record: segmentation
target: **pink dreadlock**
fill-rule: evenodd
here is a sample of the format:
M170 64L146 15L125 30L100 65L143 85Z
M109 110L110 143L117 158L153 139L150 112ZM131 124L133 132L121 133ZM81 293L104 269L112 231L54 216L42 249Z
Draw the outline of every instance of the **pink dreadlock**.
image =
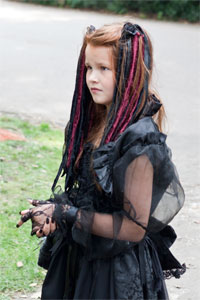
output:
M103 34L106 36L103 46L113 47L115 52L116 64L116 84L111 107L107 117L107 124L100 145L106 144L117 139L118 136L131 124L138 120L143 111L148 100L149 92L149 75L152 67L151 44L147 34L137 24L126 23L122 26L116 25L114 31L110 34L110 28L105 26L97 30L92 26L89 27L84 39L83 45L80 54L77 70L76 84L73 99L71 112L66 141L66 147L62 162L56 180L58 178L62 170L64 170L63 175L66 173L66 189L73 185L73 181L74 167L77 157L79 157L83 147L84 141L86 141L89 133L92 130L95 118L95 106L86 84L85 49L88 43L90 43L95 46L101 46ZM106 35L113 36L110 40ZM57 181L55 180L53 190Z

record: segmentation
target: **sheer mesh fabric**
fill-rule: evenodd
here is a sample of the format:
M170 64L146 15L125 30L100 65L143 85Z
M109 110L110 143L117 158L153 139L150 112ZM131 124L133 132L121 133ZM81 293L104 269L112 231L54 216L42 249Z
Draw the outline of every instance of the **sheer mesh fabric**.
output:
M155 208L152 212L151 217L151 222L152 224L155 220L155 224L159 224L163 227L170 222L173 218L179 211L183 205L185 197L183 189L180 183L176 169L173 163L172 162L173 169L173 173L174 175L172 180L168 186L165 192ZM158 195L159 197L159 192Z
M139 242L144 237L150 214L152 194L153 174L153 168L150 161L146 155L142 155L132 161L128 166L125 173L124 199L122 199L123 205L122 210L111 214L107 214L88 211L80 209L79 212L79 216L76 222L75 226L88 234L92 233L92 234L106 238L113 239L135 242Z
M140 120L128 128L119 138L115 143L109 143L94 150L89 144L85 144L84 150L78 172L77 180L80 186L66 192L66 196L69 196L74 206L79 208L79 218L73 226L72 231L72 236L75 241L80 244L91 248L91 256L99 251L98 256L103 252L96 248L96 244L102 241L102 247L107 243L107 248L110 247L109 253L111 253L111 246L122 247L127 247L127 241L138 243L144 237L146 230L148 233L155 233L159 232L169 223L182 207L184 202L184 192L179 180L175 167L171 159L171 152L165 142L166 136L159 132L152 118L147 117ZM95 185L94 175L96 180L102 189L102 193L98 193ZM92 159L94 172L91 172L91 155ZM105 253L108 253L106 248Z

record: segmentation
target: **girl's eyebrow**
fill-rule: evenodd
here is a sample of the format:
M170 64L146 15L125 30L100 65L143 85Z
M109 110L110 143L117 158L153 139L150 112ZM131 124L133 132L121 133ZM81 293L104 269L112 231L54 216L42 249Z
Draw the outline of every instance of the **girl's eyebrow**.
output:
M109 62L99 62L97 63L96 64L96 65L101 66L108 66L109 68L110 64ZM87 65L91 65L90 64L89 62L85 62L86 67Z
M100 62L98 63L97 64L97 65L102 66L102 65L105 66L110 66L110 63L108 62Z

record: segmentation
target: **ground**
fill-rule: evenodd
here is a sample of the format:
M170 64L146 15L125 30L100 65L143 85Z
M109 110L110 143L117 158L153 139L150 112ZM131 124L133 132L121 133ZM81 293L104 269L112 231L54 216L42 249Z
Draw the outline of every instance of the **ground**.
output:
M174 279L167 281L170 299L175 300L181 300L200 299L200 290L198 282L200 275L200 262L198 258L200 249L199 237L200 221L200 210L199 199L200 191L199 112L199 88L200 62L198 41L199 31L199 25L183 24L150 20L142 20L136 19L132 20L132 16L117 16L77 10L53 8L11 2L0 0L0 41L1 45L0 92L0 110L2 114L9 113L16 114L24 118L38 122L45 120L64 128L70 114L70 106L73 93L76 65L83 34L87 26L92 24L97 27L101 24L125 20L131 20L145 27L150 34L154 47L155 65L154 84L162 97L168 117L168 134L167 143L173 151L173 159L177 167L186 195L185 206L172 222L178 236L176 243L172 248L174 254L182 262L187 264L187 272L180 280ZM18 295L18 299L23 299L26 295ZM27 295L28 299L35 295Z

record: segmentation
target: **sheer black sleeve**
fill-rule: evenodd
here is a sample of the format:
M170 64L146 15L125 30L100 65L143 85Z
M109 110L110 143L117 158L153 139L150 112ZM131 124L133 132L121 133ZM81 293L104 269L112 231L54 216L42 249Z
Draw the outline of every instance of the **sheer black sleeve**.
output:
M106 214L88 211L80 210L79 217L76 222L76 227L88 234L92 233L92 234L106 238L135 242L139 242L143 238L145 234L150 212L152 195L153 172L153 168L147 156L140 156L131 162L127 168L125 176L125 184L123 202L123 208L121 211L110 214Z
M103 146L96 150L94 154L94 168L98 182L107 195L110 196L118 207L121 205L121 211L118 210L109 215L95 212L80 210L80 220L76 222L76 226L81 229L82 235L77 236L77 242L79 238L88 237L92 233L96 235L115 240L122 240L134 242L139 242L144 236L146 231L155 233L160 231L169 223L182 207L184 202L184 192L179 180L176 169L171 159L171 152L165 142L166 136L160 132L151 118L144 118L139 121L128 128L117 141Z
M73 240L82 245L89 251L89 257L103 257L116 254L131 246L134 243L138 243L144 238L145 234L158 233L169 223L182 207L184 202L184 192L179 180L176 169L171 159L171 152L165 143L166 135L160 133L152 119L149 117L143 119L132 125L121 135L117 141L106 144L93 151L93 168L96 179L103 192L101 202L108 201L112 209L105 213L101 210L95 209L92 203L97 199L87 201L87 193L85 193L81 202L92 204L86 207L78 205L77 219L72 226L72 236Z

